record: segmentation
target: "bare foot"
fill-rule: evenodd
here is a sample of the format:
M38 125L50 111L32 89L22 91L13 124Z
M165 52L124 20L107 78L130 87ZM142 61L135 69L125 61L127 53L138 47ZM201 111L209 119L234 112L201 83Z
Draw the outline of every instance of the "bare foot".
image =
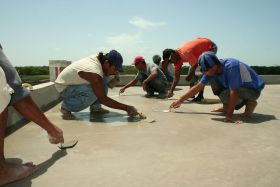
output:
M222 105L221 107L211 110L211 112L225 112L224 107Z
M250 117L252 114L258 103L256 102L258 101L248 101L246 104L245 110L243 114L241 115L244 117Z
M0 177L0 186L20 180L31 175L37 170L37 166L32 163L33 162L27 162L29 163L21 164L23 165L10 163L5 163L5 165L1 166Z

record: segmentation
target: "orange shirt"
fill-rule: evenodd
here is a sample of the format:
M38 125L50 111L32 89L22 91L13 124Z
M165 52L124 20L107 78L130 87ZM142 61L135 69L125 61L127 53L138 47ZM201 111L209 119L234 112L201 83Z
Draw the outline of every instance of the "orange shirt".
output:
M198 59L200 55L204 52L209 51L212 47L212 42L210 39L206 38L198 38L187 42L180 47L176 50L178 53L180 57L179 61L178 61L174 64L175 70L179 70L181 69L184 62L187 62L192 66L196 65L198 63Z

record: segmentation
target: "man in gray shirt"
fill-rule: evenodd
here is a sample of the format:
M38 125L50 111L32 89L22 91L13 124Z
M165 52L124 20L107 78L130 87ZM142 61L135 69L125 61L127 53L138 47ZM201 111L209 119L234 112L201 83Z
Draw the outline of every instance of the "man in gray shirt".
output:
M153 97L155 92L159 92L158 97L162 99L167 97L168 83L166 77L159 67L155 64L150 64L146 63L144 58L141 56L137 56L132 63L137 68L138 72L134 80L131 81L126 85L122 88L121 88L119 92L122 93L126 90L125 89L130 87L134 85L139 81L142 83L143 90L147 92L146 97Z

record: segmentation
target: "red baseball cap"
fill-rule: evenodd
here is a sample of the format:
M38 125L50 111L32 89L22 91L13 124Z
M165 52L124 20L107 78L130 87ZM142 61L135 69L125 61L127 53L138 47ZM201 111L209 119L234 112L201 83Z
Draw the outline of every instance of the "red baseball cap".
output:
M133 60L131 64L134 65L138 63L139 62L145 62L145 58L144 60L143 56L136 56L134 60Z

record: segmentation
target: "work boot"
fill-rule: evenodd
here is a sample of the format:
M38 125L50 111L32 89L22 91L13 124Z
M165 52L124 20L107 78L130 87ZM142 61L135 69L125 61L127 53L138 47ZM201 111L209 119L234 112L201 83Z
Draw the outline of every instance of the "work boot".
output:
M91 109L90 112L92 114L104 114L109 113L109 110L107 110L103 108L99 108L97 109Z
M167 97L167 93L159 93L157 97L157 98L162 99L168 98Z
M146 93L144 96L147 98L151 98L155 96L154 93Z
M69 111L66 109L62 107L61 108L60 110L62 114L62 118L65 120L74 120L75 118L75 116L71 113L73 112Z
M204 97L197 97L191 100L194 102L199 102L203 101Z

